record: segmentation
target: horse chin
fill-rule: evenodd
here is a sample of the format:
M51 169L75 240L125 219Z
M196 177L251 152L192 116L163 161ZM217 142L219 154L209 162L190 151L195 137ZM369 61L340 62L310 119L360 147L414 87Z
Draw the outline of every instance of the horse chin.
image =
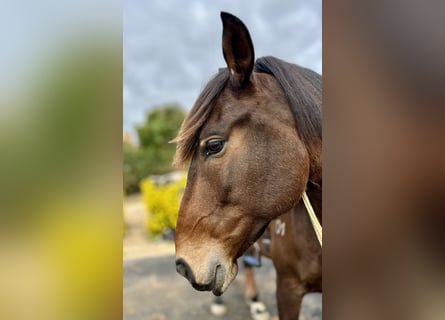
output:
M238 265L236 261L235 261L229 268L228 270L223 270L226 268L217 268L215 280L215 285L212 291L212 292L215 296L219 296L223 294L227 289L235 278L237 274L238 270Z

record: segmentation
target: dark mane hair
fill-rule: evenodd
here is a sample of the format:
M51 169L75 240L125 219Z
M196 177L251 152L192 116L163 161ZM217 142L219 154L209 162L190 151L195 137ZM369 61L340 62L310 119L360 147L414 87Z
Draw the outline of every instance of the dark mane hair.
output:
M282 88L295 119L297 131L311 154L312 145L321 145L322 135L322 112L321 108L322 104L322 85L321 76L313 71L284 61L273 57L263 57L256 60L254 68L256 72L271 74L275 78ZM214 107L214 103L227 84L230 75L228 70L225 68L219 71L209 82L202 91L197 100L185 119L177 137L174 141L177 145L174 166L181 166L192 158L198 143L198 140L201 129L210 116Z
M322 140L322 80L320 75L312 70L295 65L273 57L264 57L257 59L255 65L255 71L269 74L275 77L275 78L282 88L295 119L296 123L296 128L301 138L306 145L313 143L315 139Z

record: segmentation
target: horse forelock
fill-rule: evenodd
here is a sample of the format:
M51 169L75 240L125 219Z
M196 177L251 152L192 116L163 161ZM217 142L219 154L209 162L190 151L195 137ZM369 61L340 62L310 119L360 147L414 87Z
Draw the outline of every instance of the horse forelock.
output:
M216 100L223 90L230 76L230 74L227 68L221 68L218 72L208 83L201 92L192 108L184 120L177 136L173 142L177 143L175 157L173 163L173 165L177 167L185 165L193 156L199 141L199 135L202 128L209 118L214 108Z

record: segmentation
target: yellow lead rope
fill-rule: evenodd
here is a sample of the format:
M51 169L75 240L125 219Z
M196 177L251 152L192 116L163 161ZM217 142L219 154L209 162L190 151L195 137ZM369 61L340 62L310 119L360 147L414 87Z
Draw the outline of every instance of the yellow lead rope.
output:
M310 217L311 222L315 231L317 238L321 247L322 247L322 227L319 222L310 203L310 202L305 190L303 194L302 199Z

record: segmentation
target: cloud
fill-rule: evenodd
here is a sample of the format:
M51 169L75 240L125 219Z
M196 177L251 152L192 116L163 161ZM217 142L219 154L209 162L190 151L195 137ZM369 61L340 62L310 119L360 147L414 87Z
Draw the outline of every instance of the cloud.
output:
M240 17L248 27L254 43L257 57L265 55L272 55L288 61L302 65L321 73L321 1L308 0L304 1L285 0L277 1L256 1L254 6L248 1L214 1L194 0L188 1L172 0L134 1L126 0L123 7L124 75L124 131L134 132L134 126L144 121L144 114L153 106L176 101L189 110L200 91L212 74L225 65L221 49L221 26L219 11L228 11Z

